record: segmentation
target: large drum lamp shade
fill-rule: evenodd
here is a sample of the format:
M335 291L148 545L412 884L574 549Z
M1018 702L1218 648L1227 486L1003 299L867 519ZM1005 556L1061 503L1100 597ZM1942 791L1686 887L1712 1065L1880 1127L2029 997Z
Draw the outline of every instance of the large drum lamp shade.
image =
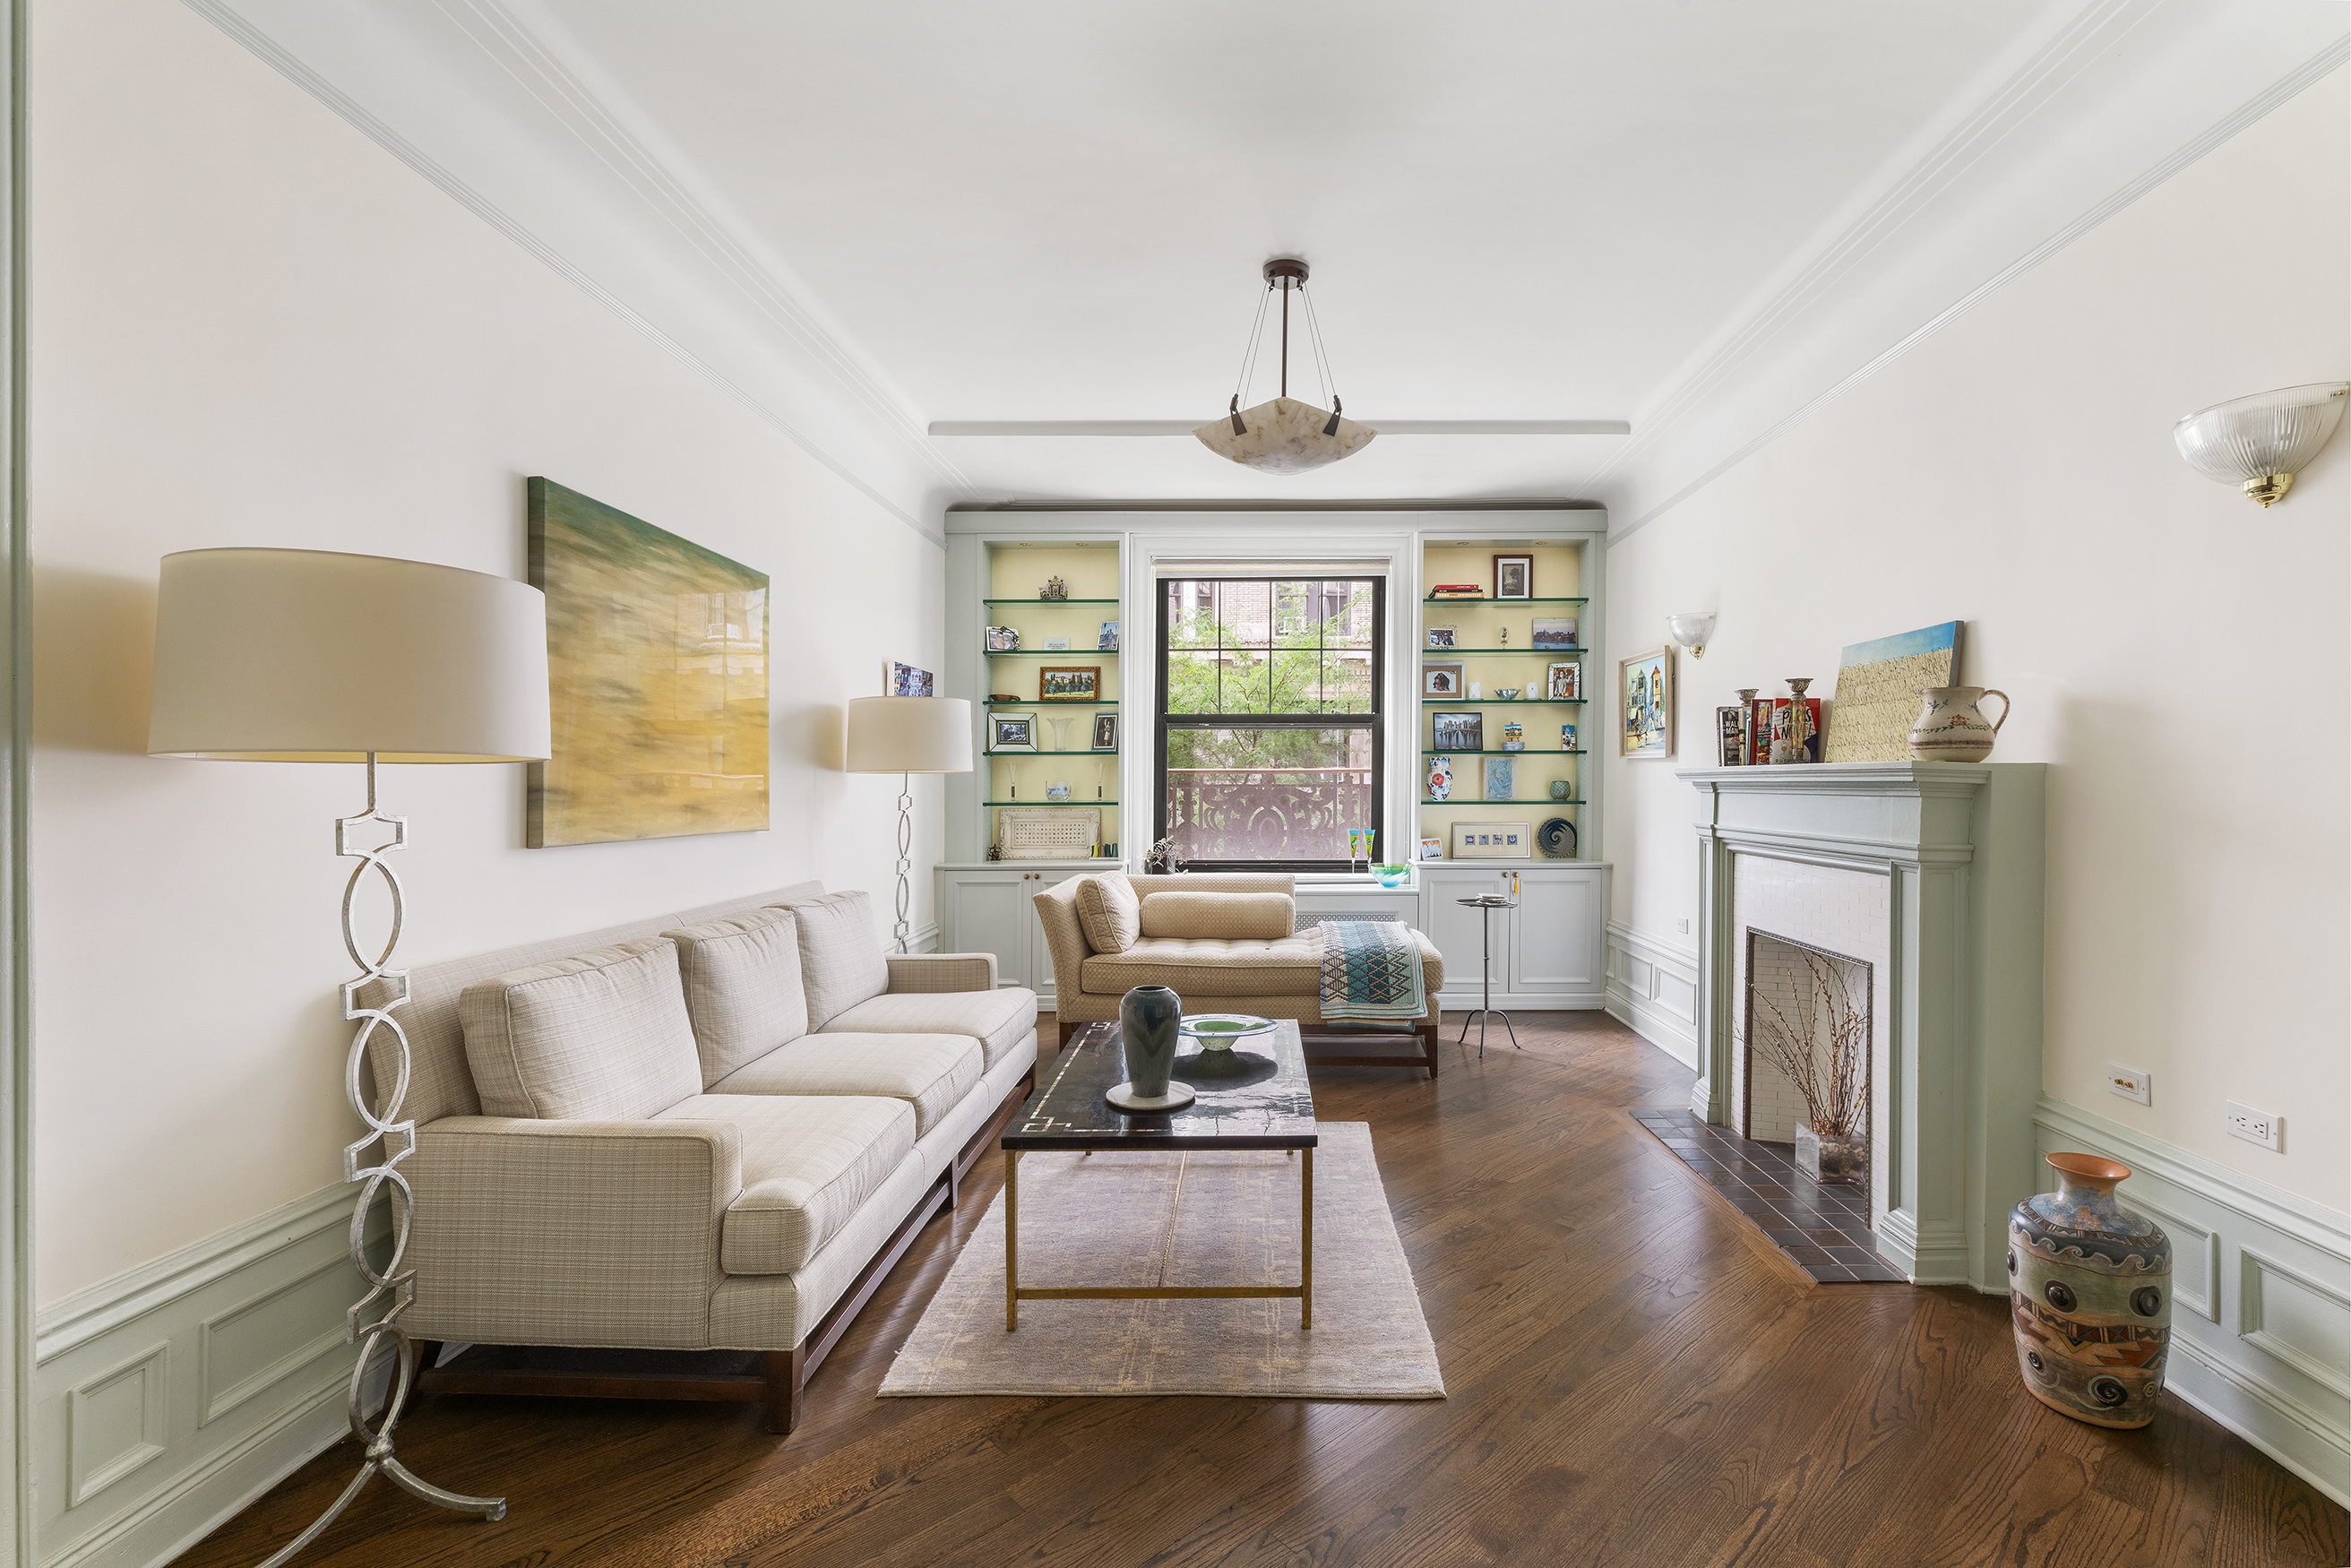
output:
M150 746L152 755L235 760L337 762L455 763L544 759L550 754L544 595L536 588L504 577L401 559L287 549L214 549L173 553L162 561Z
M846 770L854 773L947 773L970 771L973 758L969 701L956 698L879 696L852 699L848 710Z

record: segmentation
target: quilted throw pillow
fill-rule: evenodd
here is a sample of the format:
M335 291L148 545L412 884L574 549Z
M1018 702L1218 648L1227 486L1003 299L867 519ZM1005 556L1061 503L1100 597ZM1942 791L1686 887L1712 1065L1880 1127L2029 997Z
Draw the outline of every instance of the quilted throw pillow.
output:
M634 940L518 970L465 988L458 1001L466 1054L486 1115L548 1119L642 1120L703 1091L702 1072L681 985L676 946L658 937Z
M685 1004L701 1062L703 1085L709 1086L808 1031L808 1006L802 979L797 921L789 908L771 907L662 934L677 946Z
M1127 877L1121 872L1081 878L1073 894L1077 915L1090 947L1096 954L1116 954L1129 949L1141 936L1141 904Z

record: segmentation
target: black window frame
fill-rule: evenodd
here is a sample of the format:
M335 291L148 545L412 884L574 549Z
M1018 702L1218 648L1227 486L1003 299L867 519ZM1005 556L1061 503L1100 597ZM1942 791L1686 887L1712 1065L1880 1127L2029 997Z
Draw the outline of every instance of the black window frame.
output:
M1308 570L1291 573L1186 573L1155 579L1156 609L1154 650L1154 842L1167 836L1168 785L1167 745L1170 729L1289 728L1293 729L1361 728L1372 737L1371 826L1384 838L1388 683L1387 671L1387 577L1381 573L1326 573ZM1287 582L1341 582L1369 585L1373 595L1370 687L1372 708L1368 713L1290 715L1208 713L1172 715L1168 712L1169 666L1169 582L1267 583L1270 605L1273 585ZM1187 868L1208 872L1315 872L1349 870L1355 863L1343 859L1303 860L1186 861Z

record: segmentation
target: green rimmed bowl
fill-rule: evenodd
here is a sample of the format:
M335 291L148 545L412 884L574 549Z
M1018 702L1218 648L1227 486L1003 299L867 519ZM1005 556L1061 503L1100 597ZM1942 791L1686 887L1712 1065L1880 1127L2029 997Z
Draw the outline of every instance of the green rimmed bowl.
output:
M1178 1030L1185 1036L1196 1040L1205 1051L1230 1051L1238 1040L1270 1031L1276 1027L1272 1020L1253 1015L1229 1014L1185 1015Z

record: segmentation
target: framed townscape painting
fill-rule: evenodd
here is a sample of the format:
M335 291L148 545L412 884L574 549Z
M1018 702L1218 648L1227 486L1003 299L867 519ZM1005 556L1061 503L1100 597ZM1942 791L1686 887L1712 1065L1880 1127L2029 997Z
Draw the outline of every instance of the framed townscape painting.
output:
M536 848L766 829L768 825L768 576L538 476L528 479L528 580L546 594L551 732L549 760L529 764L525 843Z
M935 676L934 672L893 661L883 661L883 695L893 696L930 697L935 695Z
M1674 752L1675 721L1671 649L1663 647L1620 661L1620 756L1630 758L1667 758Z
M1045 666L1040 669L1039 700L1044 702L1094 702L1099 698L1101 668L1097 666Z

